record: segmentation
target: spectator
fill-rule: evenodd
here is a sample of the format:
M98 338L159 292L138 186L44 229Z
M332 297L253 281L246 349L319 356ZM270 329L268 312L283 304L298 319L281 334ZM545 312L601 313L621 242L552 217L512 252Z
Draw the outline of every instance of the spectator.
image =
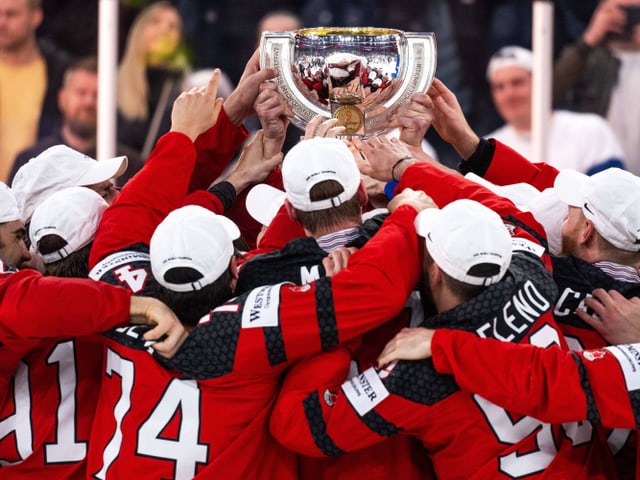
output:
M69 61L67 55L44 41L38 43L35 33L43 18L40 0L0 0L0 132L0 181L6 181L16 154L23 149L33 144L39 139L51 133L60 119L56 96L61 85L64 71Z
M636 175L640 175L640 135L638 127L640 120L640 103L636 94L637 86L640 82L640 2L636 0L602 0L596 9L581 37L574 43L565 47L554 65L553 86L554 103L576 111L595 113L605 117L621 143L628 169Z
M95 57L87 57L71 64L65 73L62 87L58 94L58 103L62 116L62 124L50 135L42 139L34 145L19 153L13 165L9 178L12 181L17 171L32 158L39 155L48 148L55 145L65 145L87 156L95 158L96 154L97 128L97 92L98 88L97 63ZM117 153L128 158L127 170L116 180L117 185L121 186L142 167L142 161L138 153L133 149L121 144L117 144Z
M170 128L170 110L174 100L179 93L184 74L188 67L187 60L181 47L182 37L182 23L178 12L169 2L161 1L149 5L138 14L129 32L123 57L118 68L117 78L118 140L140 152L143 159L147 157L157 139Z
M511 46L502 48L491 57L487 69L487 76L496 108L506 124L488 135L509 146L528 159L532 156L531 126L532 98L532 52L521 47ZM548 127L548 147L545 158L546 162L560 169L571 168L588 174L592 174L610 167L624 168L623 152L610 126L599 116L592 114L583 114L566 111L553 111Z

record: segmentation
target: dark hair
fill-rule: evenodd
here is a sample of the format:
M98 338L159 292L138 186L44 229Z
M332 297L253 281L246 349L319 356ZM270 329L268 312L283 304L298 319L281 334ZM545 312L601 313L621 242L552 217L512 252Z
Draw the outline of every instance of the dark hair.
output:
M362 223L361 217L362 213L358 192L354 196L338 206L322 210L308 212L296 209L296 214L300 222L307 230L313 234L321 229L331 228L337 224L345 220L356 222L358 225ZM334 180L325 180L314 185L309 192L309 196L311 201L325 200L336 196L344 192L343 186L338 182Z
M466 302L479 294L487 288L483 285L474 285L462 282L452 277L441 269L440 270L444 282L449 290L462 302ZM424 259L425 265L437 264L426 249Z
M50 276L72 278L87 278L89 273L88 263L90 250L93 242L90 243L60 260L45 264L45 275ZM60 250L66 246L67 242L58 235L50 234L42 237L38 242L37 246L40 253L44 255Z
M229 267L216 281L196 291L182 292L176 292L168 289L158 284L155 297L167 304L175 313L184 325L191 326L195 326L201 318L214 308L222 304L232 297L233 291L231 286L232 274ZM172 282L183 280L186 282L194 281L199 278L192 278L194 270L188 269L172 272L179 269L173 269L169 272Z

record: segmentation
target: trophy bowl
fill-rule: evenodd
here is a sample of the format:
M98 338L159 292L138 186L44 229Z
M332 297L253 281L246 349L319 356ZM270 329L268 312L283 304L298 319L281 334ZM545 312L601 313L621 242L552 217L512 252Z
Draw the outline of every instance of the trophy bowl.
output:
M263 32L260 45L260 68L275 68L278 74L274 81L293 109L292 123L303 131L310 120L319 114L327 118L336 117L345 128L345 135L371 136L388 130L389 117L400 106L409 102L412 95L417 92L426 92L434 77L436 65L436 52L435 35L431 33L405 32L393 29L365 27L319 27L286 32Z

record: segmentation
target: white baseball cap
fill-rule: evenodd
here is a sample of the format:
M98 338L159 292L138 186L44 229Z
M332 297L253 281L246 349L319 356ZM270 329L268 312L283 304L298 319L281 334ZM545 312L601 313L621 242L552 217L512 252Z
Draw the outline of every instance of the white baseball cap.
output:
M530 184L524 183L517 183L505 185L497 185L471 172L465 174L465 178L469 179L479 184L484 186L493 192L512 201L517 207L524 207L539 195L540 191Z
M227 270L234 251L233 241L241 236L237 226L229 219L196 205L189 205L173 211L159 224L152 236L150 243L150 256L152 272L159 284L170 290L177 292L197 291L214 282ZM202 276L195 282L172 282L170 272L175 268L193 270Z
M327 209L338 206L351 198L356 194L361 180L360 173L352 153L344 142L335 138L316 137L308 140L303 140L290 149L283 160L282 169L282 175L286 196L294 208L307 212ZM311 201L309 195L311 188L320 182L326 180L335 180L344 188L344 192L332 198L316 201Z
M550 253L561 254L561 228L563 220L567 213L567 204L562 202L553 188L547 188L541 192L531 185L526 183L518 183L507 185L496 185L470 172L465 177L488 188L495 193L511 200L520 210L532 213L536 220L541 224L545 231Z
M555 188L546 188L524 206L523 210L528 211L533 215L537 222L541 224L545 230L549 252L559 256L562 250L561 239L561 230L563 221L567 214L567 204L561 201Z
M103 182L120 176L126 171L128 163L127 156L122 156L98 161L65 145L57 145L49 148L30 160L18 170L13 180L12 185L23 221L27 223L38 205L53 193L67 187L76 186L87 186Z
M463 199L452 202L441 209L432 208L421 211L415 219L416 233L425 238L427 250L440 269L453 278L467 284L488 286L501 280L510 265L512 254L512 244L511 237L506 227L497 213L473 200Z
M52 263L63 259L91 242L94 238L101 218L108 205L104 199L95 191L82 187L70 187L54 193L41 203L34 211L29 228L29 235L32 243L36 248L37 253L42 257L45 263ZM39 251L38 243L45 235L57 235L68 243L64 247L54 252L43 254Z
M247 210L250 215L263 226L268 226L276 215L283 203L286 195L283 191L271 186L267 184L258 184L253 187L247 195L245 201Z
M593 222L595 229L603 238L616 247L622 250L636 252L640 251L640 178L627 171L617 168L610 168L588 176L574 170L566 169L561 171L555 179L554 188L562 201L571 206L581 208L586 218Z
M0 182L0 223L4 223L19 220L20 216L15 196L10 188L4 183Z
M533 56L532 51L522 47L516 46L506 46L501 48L492 55L488 63L486 74L487 79L490 80L493 74L498 70L507 67L519 67L531 72L533 67Z

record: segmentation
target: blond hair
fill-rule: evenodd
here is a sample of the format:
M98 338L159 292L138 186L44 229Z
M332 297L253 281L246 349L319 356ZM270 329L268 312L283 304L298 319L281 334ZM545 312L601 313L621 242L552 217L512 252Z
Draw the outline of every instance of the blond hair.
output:
M144 31L157 11L167 9L174 10L179 19L179 12L169 2L161 1L152 4L141 11L134 20L128 35L125 50L117 72L117 106L122 115L129 120L140 119L145 119L149 117L148 105L149 89L146 74L147 67L145 46L143 41ZM176 65L170 59L165 66L170 69L175 69ZM177 48L176 53L181 49Z

